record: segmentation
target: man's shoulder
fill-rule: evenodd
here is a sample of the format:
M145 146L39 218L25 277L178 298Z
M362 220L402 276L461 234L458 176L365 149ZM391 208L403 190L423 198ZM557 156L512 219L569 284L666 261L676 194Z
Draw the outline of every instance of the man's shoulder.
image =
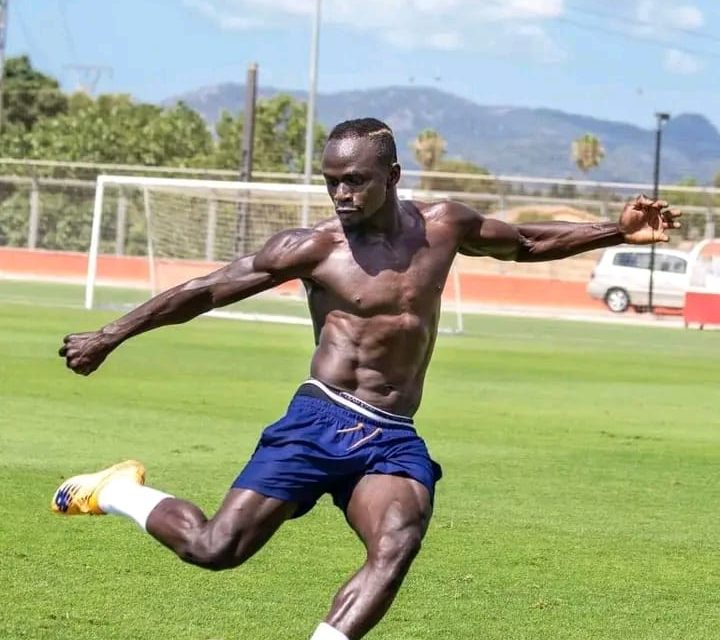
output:
M341 234L342 234L342 227L337 217L330 217L322 220L316 223L310 230L314 233L316 237L323 237L327 238Z
M342 235L342 230L339 222L329 219L318 222L311 227L288 228L275 236L281 243L289 243L299 245L331 245L336 243Z
M471 218L479 216L479 213L459 202L450 200L434 201L429 201L408 200L407 202L414 206L427 222L436 222L446 224L456 224L460 225L467 222Z
M305 265L316 264L324 260L333 250L338 243L338 235L329 229L313 227L311 228L295 228L287 229L271 237L257 255L255 261L257 266L270 270L289 267L295 265Z

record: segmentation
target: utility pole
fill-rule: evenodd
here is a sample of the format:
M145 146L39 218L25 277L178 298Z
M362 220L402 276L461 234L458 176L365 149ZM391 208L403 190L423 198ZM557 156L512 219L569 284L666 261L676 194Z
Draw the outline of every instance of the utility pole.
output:
M671 118L670 114L660 112L655 114L657 121L656 134L653 189L653 198L656 202L659 197L660 169L662 132L663 125ZM648 307L651 314L654 310L654 302L653 300L654 286L655 248L655 243L651 243L650 262L648 301ZM662 233L662 227L660 227L658 232Z
M255 119L257 92L257 85L258 67L257 63L252 63L248 68L246 77L245 98L245 103L243 127L243 136L241 149L240 168L240 181L250 181L252 177L254 142Z
M239 177L241 182L248 182L252 180L255 128L255 120L257 96L257 89L258 67L257 63L253 63L248 66L245 88L245 105L243 119L243 134L240 153ZM235 247L236 256L244 255L248 248L247 238L250 209L249 199L251 195L251 191L243 191L240 195L236 220Z
M2 130L3 124L3 113L4 71L5 61L6 39L8 16L8 8L9 0L0 0L0 130Z

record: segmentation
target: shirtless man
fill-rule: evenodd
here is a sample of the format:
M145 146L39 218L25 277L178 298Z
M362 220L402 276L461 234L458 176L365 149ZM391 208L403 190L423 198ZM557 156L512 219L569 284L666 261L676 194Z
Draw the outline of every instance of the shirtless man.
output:
M165 291L99 331L68 335L59 351L70 369L83 376L94 372L114 349L133 336L166 325L185 322L212 309L238 301L297 277L306 285L317 347L312 358L309 379L299 387L283 418L264 430L257 449L228 492L218 512L209 519L193 504L144 485L144 466L131 460L102 471L67 479L53 496L51 508L62 515L115 513L129 517L185 561L213 571L237 567L259 550L286 519L304 515L323 493L330 493L367 549L366 562L337 593L326 618L317 628L311 640L358 640L385 615L422 543L432 512L434 487L442 472L415 431L412 418L420 404L425 374L433 352L440 313L441 293L456 253L519 261L551 260L625 242L639 244L668 241L666 231L679 227L677 211L667 209L667 204L640 196L625 207L617 223L540 223L512 225L486 217L457 202L424 203L398 200L396 187L401 173L392 132L385 124L372 118L342 122L330 134L321 165L336 216L309 229L291 229L272 236L257 253L240 258L212 273Z

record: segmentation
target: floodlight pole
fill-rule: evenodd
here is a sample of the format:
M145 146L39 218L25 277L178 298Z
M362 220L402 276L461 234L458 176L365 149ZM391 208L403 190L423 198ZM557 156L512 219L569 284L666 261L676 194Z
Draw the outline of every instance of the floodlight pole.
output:
M311 47L309 69L310 82L307 106L304 174L304 184L311 184L312 180L314 148L314 136L315 104L316 100L320 33L322 0L316 0ZM309 194L305 194L303 201L301 220L301 227L309 227Z
M655 114L657 120L655 152L653 190L653 199L658 201L659 195L660 171L662 132L663 124L670 120L670 114L660 112ZM648 308L651 313L654 311L654 300L653 302L654 286L655 254L655 243L652 243L650 253L648 301ZM658 230L662 233L662 227Z

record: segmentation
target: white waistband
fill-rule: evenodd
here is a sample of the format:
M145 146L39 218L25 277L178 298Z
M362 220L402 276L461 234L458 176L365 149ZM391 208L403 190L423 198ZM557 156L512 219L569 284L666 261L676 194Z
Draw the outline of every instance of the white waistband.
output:
M311 377L302 384L312 384L318 388L334 402L355 412L379 423L388 424L393 424L406 427L413 427L413 418L392 413L379 409L347 392L339 392L332 389L320 381Z

